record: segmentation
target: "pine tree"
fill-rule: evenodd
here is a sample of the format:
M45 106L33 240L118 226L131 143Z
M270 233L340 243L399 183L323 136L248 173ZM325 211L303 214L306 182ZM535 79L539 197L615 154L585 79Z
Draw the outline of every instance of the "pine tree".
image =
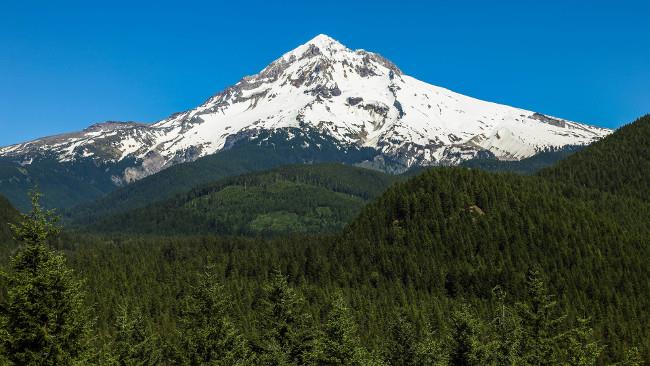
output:
M485 365L487 357L481 337L483 331L481 322L472 313L471 309L467 305L463 305L458 309L454 310L451 316L451 332L449 338L449 362L451 365L462 366Z
M416 346L415 364L421 366L445 366L449 364L449 361L447 351L443 346L442 342L436 338L431 330L427 329L421 341Z
M196 285L191 290L189 296L185 298L179 327L182 347L181 356L183 363L188 365L239 366L254 364L248 342L238 330L228 315L229 305L223 286L219 284L217 277L213 270L209 268L199 278Z
M522 324L522 354L523 360L526 364L535 366L542 365L554 365L560 362L557 352L558 344L564 335L560 330L560 326L567 316L560 313L557 302L549 294L539 269L533 268L527 274L527 283L528 298L526 302L516 304Z
M506 303L506 292L499 286L493 288L493 294L497 301L497 307L491 323L491 327L494 335L494 338L489 346L489 352L490 362L499 365L517 365L521 363L520 359L522 330L519 318L510 307Z
M569 331L566 337L567 340L564 349L566 349L566 354L565 358L567 365L576 366L587 366L596 365L599 357L604 348L594 337L593 330L589 325L589 319L577 319L579 325Z
M289 286L287 278L278 271L274 271L271 280L264 288L264 295L261 324L262 337L260 346L261 360L264 365L307 365L315 363L313 358L316 352L316 335L311 317L306 310L306 303L302 296Z
M400 311L389 324L386 348L385 346L386 358L391 366L415 366L417 361L417 350L418 340L415 328L412 322Z
M356 366L377 365L382 364L380 360L372 355L362 346L355 321L341 291L337 291L333 298L330 310L327 314L324 326L322 343L318 363L319 365Z
M40 205L40 194L33 192L31 196L33 208L30 214L22 216L22 222L12 227L15 239L22 245L11 259L8 272L2 275L7 289L6 299L2 305L0 319L0 343L8 361L17 365L68 365L87 364L89 356L90 331L93 324L85 300L82 281L76 278L73 272L67 265L64 257L50 248L47 244L57 237L60 231L57 225L57 217L53 212L42 209Z
M151 331L149 327L145 324L145 320L142 314L138 311L131 311L125 306L121 306L116 321L117 332L112 347L112 353L110 361L104 361L105 364L120 366L139 366L158 365L162 361L161 342Z

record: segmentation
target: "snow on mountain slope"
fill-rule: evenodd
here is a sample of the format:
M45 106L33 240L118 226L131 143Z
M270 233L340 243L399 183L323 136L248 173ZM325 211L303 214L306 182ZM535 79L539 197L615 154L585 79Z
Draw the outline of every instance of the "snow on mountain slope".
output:
M131 123L107 123L94 125L82 132L45 138L0 149L0 156L21 157L27 164L37 154L53 153L62 161L86 158L115 161L132 158L137 162L135 166L126 169L120 180L130 182L175 164L218 152L238 140L255 136L261 131L295 128L331 136L343 146L364 146L376 149L382 157L408 167L415 165L451 165L484 153L506 160L525 158L547 148L590 143L609 134L609 130L568 121L525 110L474 99L412 78L380 55L362 50L352 51L326 35L319 35L273 62L257 75L244 77L241 81L207 100L204 104L150 125Z

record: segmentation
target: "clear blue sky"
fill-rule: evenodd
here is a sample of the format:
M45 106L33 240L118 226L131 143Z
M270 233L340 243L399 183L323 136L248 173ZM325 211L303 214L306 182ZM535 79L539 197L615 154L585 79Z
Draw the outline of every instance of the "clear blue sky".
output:
M384 54L409 75L468 95L602 126L615 127L650 111L650 6L648 1L526 1L313 1L279 2L263 1L194 1L175 2L101 1L56 2L4 1L0 5L0 146L50 134L81 129L94 122L112 120L154 121L195 106L245 75L256 73L274 59L322 32L353 48L362 48Z

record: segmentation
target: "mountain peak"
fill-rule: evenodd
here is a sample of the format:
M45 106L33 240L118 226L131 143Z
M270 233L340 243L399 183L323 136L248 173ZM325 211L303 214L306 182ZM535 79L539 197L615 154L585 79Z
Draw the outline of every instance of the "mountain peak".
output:
M61 161L92 157L117 162L130 157L136 162L118 181L132 181L175 164L218 152L241 140L250 140L262 134L297 130L333 139L343 149L370 148L396 166L407 168L416 165L452 165L485 153L503 160L521 159L548 148L586 144L607 135L610 131L551 117L535 112L477 100L415 79L401 72L396 65L376 53L360 50L352 50L325 34L320 34L272 62L257 74L246 77L215 95L199 106L150 125L108 123L92 127L83 132L0 149L0 156L29 156L49 151L58 153ZM319 143L311 141L320 149Z
M337 46L344 47L341 43L329 36L324 34L319 34L306 43L308 44L306 45L314 45L320 48L327 48L333 46Z
M300 59L305 55L323 55L327 57L332 57L341 51L350 51L348 48L336 40L324 34L319 34L307 42L290 51L281 58L287 60L293 57Z

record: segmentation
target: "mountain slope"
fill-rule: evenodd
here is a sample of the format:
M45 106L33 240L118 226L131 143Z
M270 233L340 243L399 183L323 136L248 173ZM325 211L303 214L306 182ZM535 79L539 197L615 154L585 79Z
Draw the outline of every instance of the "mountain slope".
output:
M368 200L381 194L397 177L376 171L337 164L297 165L225 179L196 188L165 201L95 221L84 229L104 232L164 234L223 234L268 235L292 233L307 233L312 234L337 230L355 217Z
M528 175L536 173L541 170L552 166L581 150L584 146L571 146L569 145L562 148L544 151L530 157L514 161L505 161L494 159L472 159L461 162L460 166L475 169L493 172L510 172L520 174Z
M44 193L42 205L47 208L68 208L83 202L93 201L118 188L110 176L117 174L130 164L131 160L97 165L94 161L87 159L77 160L73 162L60 162L53 156L43 156L32 160L30 164L24 164L8 158L0 158L0 193L6 196L16 208L24 212L28 211L32 206L27 192L35 188Z
M228 177L290 164L305 164L329 162L340 162L352 164L366 160L374 155L372 151L364 148L340 149L338 144L333 139L316 134L310 134L303 131L290 129L283 133L263 134L256 139L235 142L230 149L217 154L204 157L192 162L176 165L163 171L130 184L113 192L98 200L74 208L65 213L67 219L82 224L90 224L103 217L146 206L152 203L165 200L196 187ZM286 141L287 134L294 135L290 142ZM310 149L304 146L311 142Z
M650 317L648 313L650 285L646 278L650 270L650 248L647 244L650 237L650 205L632 198L605 194L535 177L495 174L456 168L433 168L406 182L396 184L377 200L367 206L330 251L338 254L331 261L351 272L344 274L356 281L379 276L415 291L469 301L489 301L493 286L502 285L515 298L523 295L525 273L531 266L538 265L549 275L554 292L562 294L560 301L575 317L590 314L596 326L597 333L605 336L609 353L621 355L623 344L646 344L650 338Z
M460 305L470 304L486 319L492 319L497 306L491 290L498 284L506 291L509 305L525 297L525 273L531 266L540 265L549 278L552 293L558 295L561 306L569 310L569 322L576 316L592 318L597 338L605 340L606 354L603 364L621 359L625 348L649 345L648 322L648 245L650 211L647 204L628 197L619 197L548 181L543 179L454 168L434 168L409 181L395 184L364 210L348 229L332 238L297 237L269 240L223 237L212 235L197 237L145 237L134 235L107 240L85 236L71 260L88 278L102 324L113 323L114 304L126 298L144 309L149 309L162 334L172 334L177 295L185 292L194 272L200 272L210 263L233 298L234 307L243 324L256 324L259 314L259 286L278 268L308 295L312 313L317 314L327 305L327 297L341 287L349 299L364 339L380 348L385 344L389 320L405 311L420 329L427 329L429 318L435 326L448 324L450 311Z
M10 231L9 223L15 223L19 218L19 213L10 203L4 196L0 196L0 246L11 240L12 236L11 229ZM6 251L4 250L1 252L6 253Z
M631 123L618 129L615 133L575 154L555 166L540 172L541 176L559 181L568 182L581 186L593 188L612 193L622 194L638 198L650 202L650 115L646 115Z
M280 133L289 141L294 138L293 130L319 134L324 138L333 139L342 150L366 148L376 151L366 164L384 169L402 171L412 166L445 165L476 157L495 157L504 161L525 158L545 149L571 145L588 144L608 134L609 130L576 123L530 111L482 101L422 82L406 75L396 66L378 54L361 50L351 50L327 36L319 35L307 43L285 54L257 74L247 77L209 99L201 105L153 124L108 122L94 125L81 132L60 135L0 148L0 155L27 166L45 154L53 156L61 163L90 162L99 167L128 162L117 171L106 172L104 179L119 185L127 184L177 164L229 149L236 141L258 139L264 135Z

